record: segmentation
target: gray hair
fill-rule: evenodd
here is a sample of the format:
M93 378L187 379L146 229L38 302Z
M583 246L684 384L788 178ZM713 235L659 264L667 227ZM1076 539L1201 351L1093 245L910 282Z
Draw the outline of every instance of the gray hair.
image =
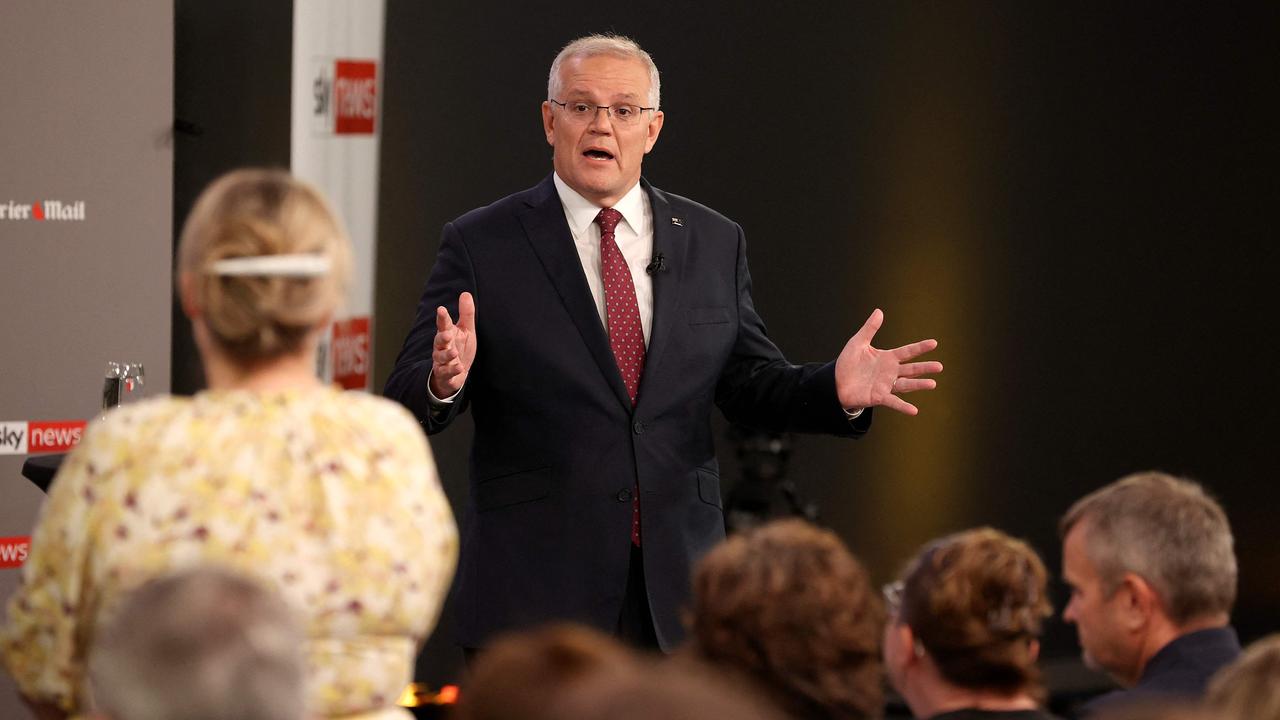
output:
M252 581L227 571L207 568L184 572L148 583L125 600L116 617L97 635L88 664L89 680L97 709L114 720L303 720L305 712L302 634L286 604Z
M608 55L622 58L639 60L645 65L649 73L650 87L648 105L656 109L660 107L660 80L658 70L650 55L640 47L638 43L628 37L609 34L593 34L573 40L561 50L552 63L549 74L547 96L552 99L560 99L560 70L564 61L573 58L581 58Z
M1063 517L1058 528L1063 538L1080 522L1086 522L1085 553L1097 569L1110 594L1119 585L1125 573L1134 573L1150 583L1165 605L1169 618L1179 624L1214 614L1231 612L1237 592L1237 565L1230 526L1223 508L1196 482L1152 471L1127 476L1090 494L1076 502Z

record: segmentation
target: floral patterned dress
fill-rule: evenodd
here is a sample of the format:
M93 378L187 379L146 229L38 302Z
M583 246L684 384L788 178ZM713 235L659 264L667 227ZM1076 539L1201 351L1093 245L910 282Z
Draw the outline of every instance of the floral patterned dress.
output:
M315 717L404 718L408 713L394 704L412 674L417 647L434 625L456 564L458 533L422 431L406 410L382 398L326 388L283 392L215 391L187 399L161 398L116 410L91 427L58 474L38 523L21 585L8 604L7 624L0 633L0 657L26 697L57 704L73 714L88 711L84 672L95 629L117 606L123 594L153 577L198 564L216 564L244 572L277 589L294 607L307 627L308 709Z

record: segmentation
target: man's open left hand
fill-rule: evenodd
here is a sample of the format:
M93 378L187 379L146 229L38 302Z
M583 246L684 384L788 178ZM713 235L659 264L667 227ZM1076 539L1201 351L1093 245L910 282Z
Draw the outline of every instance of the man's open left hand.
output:
M881 406L909 415L916 415L919 408L897 396L902 393L935 389L936 381L925 376L941 372L944 366L938 361L911 362L916 358L935 349L939 343L932 338L888 350L877 349L870 344L883 322L884 314L877 308L856 334L852 336L836 360L835 374L837 395L843 408L854 409Z

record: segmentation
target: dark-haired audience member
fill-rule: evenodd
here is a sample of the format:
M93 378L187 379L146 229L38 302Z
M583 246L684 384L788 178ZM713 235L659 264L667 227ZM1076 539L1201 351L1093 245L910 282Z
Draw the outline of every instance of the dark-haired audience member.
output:
M469 679L452 716L453 720L558 720L565 716L553 706L557 700L584 684L593 681L623 682L633 679L642 671L641 661L617 640L585 626L562 623L499 637L492 645L476 656Z
M647 664L639 674L630 676L593 676L564 695L554 704L551 716L559 720L784 720L784 715L752 688L733 683L728 677L705 665L676 660L660 664Z
M716 666L744 674L793 718L873 719L882 713L883 694L878 653L883 611L864 569L835 535L798 520L783 520L731 537L714 549L699 563L694 575L690 635L692 654Z
M118 614L96 638L89 661L90 685L96 711L109 720L300 720L305 717L304 691L303 632L288 606L271 592L246 577L220 569L202 568L179 573L148 583L127 598Z
M1114 704L1170 696L1199 697L1213 674L1240 656L1240 645L1228 619L1236 596L1237 567L1231 530L1223 509L1196 483L1154 471L1127 476L1077 501L1061 520L1064 577L1072 592L1063 619L1076 625L1086 664L1109 673L1123 688L1091 700L1082 711L1087 716Z
M55 478L32 539L32 549L0 635L0 658L41 718L84 712L84 660L101 621L115 611L124 596L147 580L196 565L215 564L242 570L282 595L306 624L307 710L316 717L365 718L409 717L395 702L412 675L416 647L433 626L454 570L458 532L422 430L402 406L364 393L342 392L316 379L315 361L319 339L330 326L350 278L351 241L318 190L280 170L239 170L223 176L202 193L186 222L178 250L178 279L183 309L190 318L210 389L189 398L157 397L112 411L90 426Z
M1208 687L1206 705L1218 718L1234 720L1280 720L1280 634L1274 634L1250 644L1237 661L1219 671L1212 679Z
M1036 697L1041 694L1037 664L1039 638L1044 620L1053 613L1046 596L1047 573L1041 560L1028 545L992 528L981 528L947 536L928 545L909 563L900 580L884 588L889 608L889 621L884 632L884 658L887 675L916 717L938 720L1046 720L1054 717L1040 709Z

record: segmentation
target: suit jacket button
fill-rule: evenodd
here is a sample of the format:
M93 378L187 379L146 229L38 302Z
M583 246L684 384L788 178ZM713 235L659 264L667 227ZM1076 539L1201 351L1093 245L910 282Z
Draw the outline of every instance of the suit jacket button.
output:
M646 427L644 423L640 421L635 421L633 425L633 430L635 434L640 435L645 433Z
M632 498L632 492L630 488L625 488L618 491L616 497L619 502L629 502Z

